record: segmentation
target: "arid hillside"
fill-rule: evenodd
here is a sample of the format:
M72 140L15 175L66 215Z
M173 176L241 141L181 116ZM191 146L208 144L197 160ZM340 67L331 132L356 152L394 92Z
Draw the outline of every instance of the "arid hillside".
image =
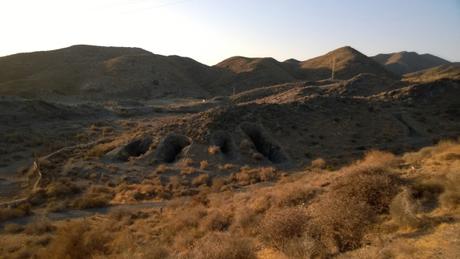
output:
M215 67L222 69L223 73L222 77L214 84L219 85L225 85L227 90L235 88L235 92L240 92L254 88L280 83L291 82L296 80L292 74L292 71L281 63L272 58L258 58L236 57L232 57L217 64Z
M335 79L349 79L361 73L369 73L381 77L395 79L395 77L383 67L361 53L349 47L340 48L320 57L301 62L292 59L284 62L279 62L272 58L260 58L232 57L214 66L210 67L190 59L177 56L161 56L136 48L104 47L81 45L56 50L17 54L0 58L0 95L9 95L30 98L43 98L60 101L69 100L151 99L165 97L171 98L192 97L198 98L233 94L264 86L305 80L313 81L331 78L332 63L335 58Z
M381 54L371 57L376 61L387 68L390 71L398 75L402 75L404 74L431 68L443 65L447 65L451 62L430 54L419 54L415 52L411 52L403 51L404 52L399 52L387 54Z
M105 99L136 98L147 99L167 96L180 97L193 97L208 96L208 92L202 88L212 76L212 72L205 66L193 60L179 57L167 57L150 53L141 49L133 48L99 47L82 45L78 45L59 50L17 54L0 58L0 94L28 97L54 97L58 99L64 99L68 97L79 97L85 99Z
M300 77L310 80L330 79L332 64L335 58L335 78L340 79L348 79L360 73L370 73L379 76L383 76L393 78L396 76L394 75L372 59L368 57L356 50L348 46L346 46L330 52L322 56L307 60L300 63Z
M307 61L290 60L279 62L272 58L233 57L211 67L183 57L158 55L139 49L86 46L81 45L53 51L19 54L0 58L0 246L0 258L170 258L197 259L311 258L459 258L460 248L457 237L460 230L459 208L460 130L460 84L457 67L446 65L405 75L402 79L375 61L350 47L344 47ZM330 78L334 67L336 77Z

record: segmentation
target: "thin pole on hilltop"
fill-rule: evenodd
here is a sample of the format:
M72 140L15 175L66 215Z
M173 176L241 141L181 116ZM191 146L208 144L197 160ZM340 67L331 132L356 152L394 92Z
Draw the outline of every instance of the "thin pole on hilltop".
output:
M332 61L331 77L331 80L334 80L335 74L335 68L336 60L335 56L333 56Z

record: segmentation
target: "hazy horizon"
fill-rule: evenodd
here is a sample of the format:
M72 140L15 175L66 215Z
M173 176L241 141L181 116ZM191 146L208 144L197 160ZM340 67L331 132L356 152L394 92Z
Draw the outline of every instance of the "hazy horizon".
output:
M0 57L17 53L57 49L81 44L107 46L138 47L157 54L186 56L208 65L213 65L231 56L272 57L281 61L291 58L305 60L344 46L350 46L370 56L382 53L405 51L414 51L420 54L429 53L453 62L460 61L460 31L457 27L460 22L460 1L397 1L373 2L357 0L348 2L334 0L305 2L294 0L280 2L274 1L221 1L217 3L209 0L161 0L156 1L142 0L129 0L69 1L48 0L42 1L9 0L0 2L0 7L4 12L0 20L5 25L0 50Z

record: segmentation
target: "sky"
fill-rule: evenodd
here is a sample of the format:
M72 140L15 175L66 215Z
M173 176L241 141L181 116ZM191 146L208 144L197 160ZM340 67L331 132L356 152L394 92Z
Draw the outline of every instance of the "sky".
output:
M346 45L351 46L367 55L395 52L406 50L433 54L452 61L460 61L460 0L273 0L52 0L0 0L0 56L23 52L56 49L78 44L109 46L139 47L157 54L186 56L211 66L231 56L273 57L280 61L290 58L305 60Z

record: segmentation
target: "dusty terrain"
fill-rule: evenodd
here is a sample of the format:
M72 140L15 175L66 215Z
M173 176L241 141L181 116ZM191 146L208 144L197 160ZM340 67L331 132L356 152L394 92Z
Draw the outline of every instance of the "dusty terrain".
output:
M15 55L1 58L0 85L0 196L0 258L333 258L457 258L460 254L459 233L460 113L460 82L454 68L434 67L400 77L377 62L349 47L340 48L320 57L304 61L290 60L279 62L271 58L232 57L212 67L178 56L163 57L135 48L102 48L90 46L75 46L62 50ZM332 58L336 60L334 80L330 79Z

